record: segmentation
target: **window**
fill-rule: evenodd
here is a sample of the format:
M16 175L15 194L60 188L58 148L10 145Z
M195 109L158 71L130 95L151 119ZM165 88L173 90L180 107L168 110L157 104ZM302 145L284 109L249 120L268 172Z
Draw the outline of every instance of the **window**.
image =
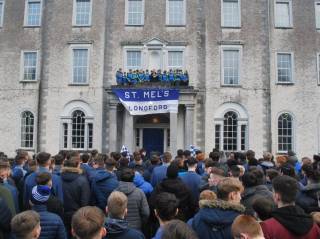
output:
M316 2L315 3L315 15L316 25L316 29L320 29L320 1Z
M29 52L25 51L22 55L22 62L23 70L22 77L22 81L36 81L37 79L37 52Z
M167 0L167 2L166 7L167 5L166 14L166 24L169 25L178 26L185 25L186 23L186 1L184 0Z
M143 25L144 23L144 0L127 0L126 3L126 24L129 25Z
M281 152L286 152L289 150L293 150L293 119L291 115L287 113L284 113L280 115L278 119L278 151Z
M42 4L41 0L26 0L25 14L24 25L27 26L32 26L37 27L41 26L41 20L42 8Z
M276 0L275 9L275 27L283 27L285 28L292 27L292 1L290 0Z
M292 69L293 55L290 53L277 53L277 82L280 83L293 83L293 76Z
M239 85L240 79L240 66L241 48L237 47L223 47L222 50L222 84L225 85Z
M92 1L90 0L74 0L73 17L73 25L76 26L90 26L91 24L92 6Z
M73 75L72 80L73 78L73 84L88 84L89 76L89 49L87 48L73 48Z
M131 70L141 69L142 64L140 63L142 62L141 55L141 51L127 51L127 69L133 69Z
M34 115L29 111L24 111L21 116L21 147L24 148L29 148L29 149L34 147Z
M222 27L240 27L241 25L241 13L240 0L222 0L222 17L221 21L222 23Z
M2 0L0 0L0 27L4 26L3 25L4 11L4 1Z
M219 151L220 147L220 139L221 141L220 137L221 125L215 125L215 149L218 149Z
M223 136L223 149L226 151L236 151L237 149L237 117L236 113L232 112L227 112L224 117Z
M168 54L168 68L171 69L182 69L183 67L183 51L169 51Z

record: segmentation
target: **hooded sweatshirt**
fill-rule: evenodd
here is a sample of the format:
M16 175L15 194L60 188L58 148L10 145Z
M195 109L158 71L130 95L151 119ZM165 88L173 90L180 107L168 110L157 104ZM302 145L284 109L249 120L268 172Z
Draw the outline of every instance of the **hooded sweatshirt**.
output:
M143 176L138 172L135 173L134 182L135 186L139 188L144 192L147 197L149 197L153 190L153 189L152 185L148 182L144 180Z
M127 221L120 219L116 219L107 217L105 223L105 227L107 231L107 236L104 238L107 239L123 239L121 238L130 239L143 239L145 238L143 234L141 232L134 229L129 228L128 223Z
M320 230L318 226L313 222L312 218L303 211L304 210L297 206L288 206L276 209L273 213L273 218L264 221L261 225L266 239L320 239Z

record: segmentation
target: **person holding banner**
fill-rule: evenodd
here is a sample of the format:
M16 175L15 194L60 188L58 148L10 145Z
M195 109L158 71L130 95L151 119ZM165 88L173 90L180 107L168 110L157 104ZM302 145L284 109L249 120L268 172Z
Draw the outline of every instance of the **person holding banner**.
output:
M119 68L119 69L116 73L116 81L118 85L123 85L124 84L123 79L123 73L121 68Z

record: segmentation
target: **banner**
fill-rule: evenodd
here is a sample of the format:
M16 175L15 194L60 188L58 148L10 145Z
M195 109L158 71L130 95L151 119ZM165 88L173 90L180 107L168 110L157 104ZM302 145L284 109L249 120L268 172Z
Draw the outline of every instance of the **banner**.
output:
M121 102L130 113L132 115L141 115L163 113L178 113L179 89L113 89L113 91L117 96Z

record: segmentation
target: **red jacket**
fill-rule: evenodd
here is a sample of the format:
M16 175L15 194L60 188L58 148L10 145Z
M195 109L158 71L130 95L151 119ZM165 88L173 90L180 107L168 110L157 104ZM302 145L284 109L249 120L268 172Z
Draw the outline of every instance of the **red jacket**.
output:
M286 228L275 219L271 218L261 223L261 225L264 235L266 239L319 239L320 237L320 228L315 224L313 224L313 226L309 231L307 234L300 236L295 235ZM297 225L297 227L301 226L302 225Z

